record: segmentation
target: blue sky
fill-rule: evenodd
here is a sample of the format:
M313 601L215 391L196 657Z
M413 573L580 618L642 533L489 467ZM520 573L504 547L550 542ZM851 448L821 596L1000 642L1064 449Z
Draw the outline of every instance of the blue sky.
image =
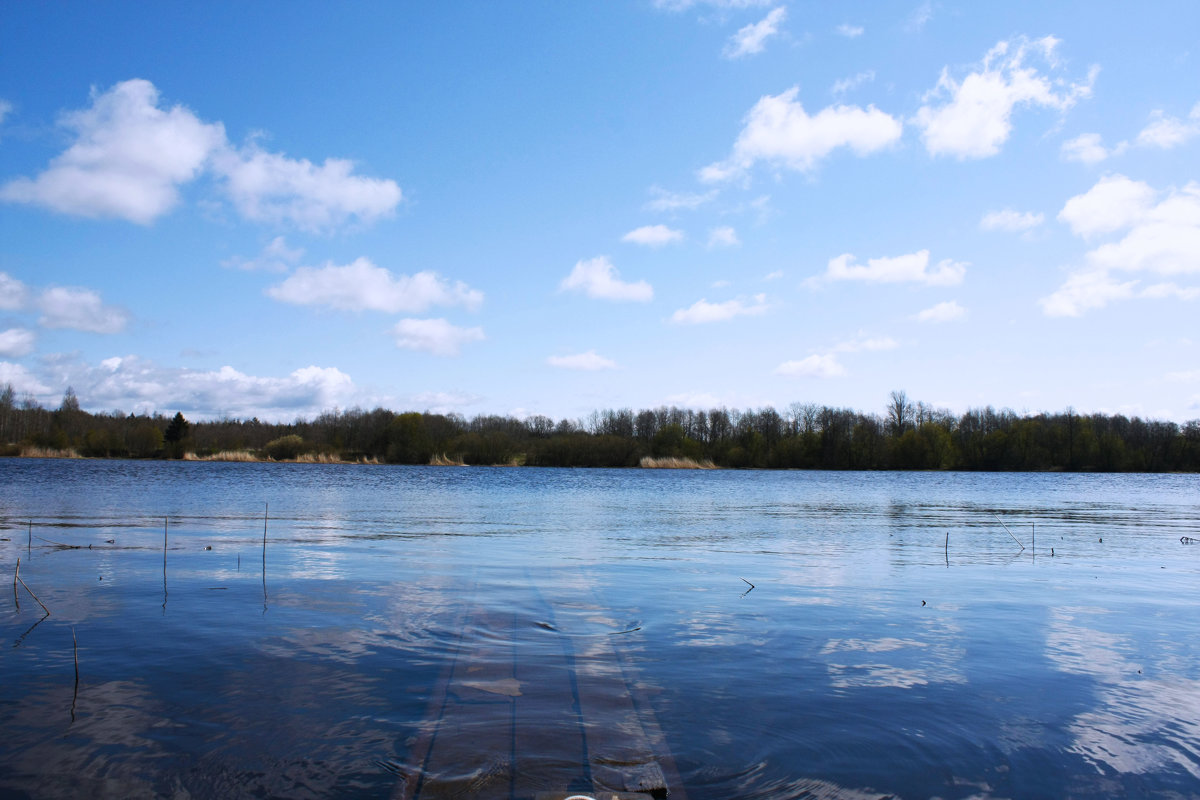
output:
M956 412L988 404L1031 413L1075 409L1183 420L1200 417L1200 11L1196 3L811 3L746 0L610 0L606 2L543 2L156 4L29 3L8 5L0 22L0 381L55 407L69 384L87 409L287 420L352 406L576 418L603 407L783 407L800 400L880 412L891 389Z

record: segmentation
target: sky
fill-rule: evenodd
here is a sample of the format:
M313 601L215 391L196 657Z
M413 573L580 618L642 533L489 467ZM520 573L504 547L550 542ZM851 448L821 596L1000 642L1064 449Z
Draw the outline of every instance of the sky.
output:
M581 419L597 408L755 408L808 402L882 413L891 390L957 413L988 405L1032 414L1068 409L1183 421L1200 416L1200 4L1189 2L813 2L742 0L458 1L431 3L15 3L0 12L0 383L53 408L71 386L85 410L288 421L351 407Z

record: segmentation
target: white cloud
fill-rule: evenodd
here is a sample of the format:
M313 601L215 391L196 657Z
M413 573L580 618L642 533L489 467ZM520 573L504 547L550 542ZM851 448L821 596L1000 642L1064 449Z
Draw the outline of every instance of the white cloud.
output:
M594 371L617 368L617 364L612 360L599 355L593 350L577 354L564 356L551 356L546 360L550 365L560 368L577 370Z
M835 355L831 354L813 354L803 359L783 362L774 370L775 374L793 377L805 377L830 378L843 376L847 374L844 366L839 363Z
M26 305L28 298L28 291L26 286L19 280L10 276L6 273L0 271L0 310L20 310Z
M64 114L59 123L75 133L75 142L34 179L18 178L0 188L0 200L43 206L61 213L90 217L115 217L146 225L172 209L179 202L179 186L196 178L213 152L225 144L225 133L221 123L202 123L190 110L178 105L166 111L158 107L158 90L148 81L138 79L121 82L102 94L93 93L91 108Z
M1130 298L1134 295L1135 281L1117 282L1105 270L1083 270L1071 274L1063 285L1052 294L1038 301L1045 314L1052 317L1068 316L1073 317L1081 316L1087 310L1104 307L1111 301Z
M1168 149L1181 145L1200 133L1200 102L1191 111L1186 121L1165 115L1164 111L1158 110L1152 113L1152 120L1138 135L1136 141L1138 145Z
M659 224L639 227L627 233L622 237L621 241L657 248L675 242L683 241L684 235L682 231L670 228L665 225Z
M31 389L45 402L57 403L66 385L74 387L82 403L88 409L118 409L133 413L182 412L190 418L258 418L270 421L289 421L299 416L314 416L324 410L358 404L370 406L374 399L362 395L348 375L333 367L307 366L283 377L265 377L249 375L228 366L206 371L163 367L141 357L130 355L106 359L94 366L67 357L45 367L53 375L38 377L41 389ZM4 371L0 364L0 383Z
M481 327L464 328L455 326L444 319L403 319L393 327L397 347L427 352L440 356L455 356L459 354L463 345L486 339Z
M28 369L21 365L5 361L0 361L0 387L11 385L18 394L28 393L35 396L44 396L51 392L51 388L44 383Z
M0 187L0 200L39 205L63 213L92 217L115 217L147 225L179 203L179 188L209 170L223 177L233 202L243 216L254 221L292 224L308 230L325 230L352 220L370 222L392 212L403 196L394 181L354 175L352 161L330 158L320 165L263 151L252 143L242 149L229 146L222 123L204 123L184 106L160 109L158 90L150 81L135 79L118 83L104 94L93 91L91 108L64 114L59 123L75 133L75 142L34 179L20 177Z
M831 93L837 96L840 96L874 80L876 76L874 70L865 70L854 75L837 81L831 86Z
M657 186L651 186L648 191L653 196L644 207L647 211L670 212L682 210L694 210L702 205L709 203L717 197L718 193L715 189L704 193L671 192Z
M719 9L742 9L762 7L772 4L778 0L654 0L655 7L674 12L682 11L700 5L704 5Z
M784 277L784 270L776 270L766 274L763 278L763 280L768 282L778 280Z
M1028 56L1040 57L1052 71L1057 67L1055 52L1059 40L1048 36L1034 41L1022 38L1013 43L1001 41L988 52L977 69L959 81L952 78L948 68L944 68L937 85L926 97L927 104L919 109L914 122L923 129L922 138L928 152L933 156L948 155L960 159L989 157L998 153L1011 134L1012 127L1011 116L1016 106L1037 106L1066 111L1080 99L1089 96L1096 72L1094 68L1085 83L1070 83L1049 77L1026 63Z
M92 290L74 287L55 287L43 291L37 301L37 306L43 315L39 320L39 324L48 328L63 328L103 334L113 334L123 330L129 319L128 313L116 307L104 305L99 295Z
M724 58L735 59L762 52L765 47L766 40L778 34L780 25L787 19L787 11L785 6L779 6L769 12L767 16L759 22L746 25L740 29L731 37L723 51Z
M265 152L252 145L240 151L227 150L216 159L216 170L226 178L228 191L240 213L248 219L261 222L292 224L302 229L315 231L332 229L353 219L368 223L393 212L402 199L401 189L394 181L353 175L354 163L346 159L328 158L319 167L306 159L291 159L279 154Z
M761 161L799 171L808 171L837 148L846 147L861 156L875 152L897 141L901 136L902 122L870 105L866 110L857 106L839 105L827 107L811 117L797 99L799 88L794 87L778 95L762 97L745 117L745 123L727 160L709 165L700 171L700 178L707 182L724 181L742 174Z
M223 266L248 271L285 272L302 258L304 254L303 248L292 248L288 246L283 236L276 236L263 249L259 256L253 259L245 259L237 256L221 262Z
M1200 369L1195 370L1166 373L1165 378L1170 381L1187 382L1200 382Z
M912 11L905 23L905 29L910 32L917 32L921 31L933 16L933 9L932 0L926 0Z
M1085 254L1084 265L1072 271L1059 289L1039 301L1047 316L1079 316L1088 310L1101 308L1114 301L1133 298L1194 300L1200 296L1200 286L1181 286L1172 281L1159 281L1139 289L1140 277L1130 277L1129 273L1167 277L1200 275L1200 183L1191 182L1182 189L1157 192L1147 184L1116 175L1105 177L1086 193L1069 199L1059 217L1078 235L1085 237L1124 232L1120 238L1100 244Z
M1087 237L1113 232L1126 227L1145 215L1153 204L1156 194L1148 184L1130 179L1118 174L1104 177L1086 193L1070 198L1058 216L1059 220L1067 224L1076 235Z
M645 280L631 283L620 280L619 273L606 256L600 256L592 259L578 261L572 271L560 284L560 291L582 291L592 298L620 301L649 302L653 297L653 288Z
M671 321L678 324L698 324L725 321L741 316L758 316L770 309L765 294L756 294L749 302L742 298L737 298L721 303L710 303L705 299L701 299L688 308L676 310L671 317Z
M913 318L920 322L941 323L964 319L968 311L956 301L946 301L923 310L916 314Z
M929 270L929 250L921 250L914 253L893 257L884 257L868 259L866 266L855 263L855 257L851 254L843 254L830 260L825 274L821 277L826 281L851 280L882 283L915 282L933 286L947 286L962 283L967 264L946 259L942 260L933 269Z
M300 305L326 305L336 309L353 311L370 310L392 313L403 312L421 312L433 306L462 306L473 311L482 304L483 294L460 281L452 283L431 270L410 275L395 275L364 257L360 257L350 264L342 266L329 263L322 267L301 267L281 283L266 290L267 295L282 302Z
M834 346L833 351L852 353L867 351L871 352L893 350L900 346L894 339L888 337L869 337L860 332L856 338L842 342Z
M1110 149L1104 146L1102 138L1098 133L1085 133L1063 143L1060 151L1063 158L1069 161L1075 161L1091 165L1123 153L1127 147L1127 142L1122 142Z
M709 230L708 245L709 248L720 247L726 247L739 245L740 241L734 228L729 226L720 226Z
M1010 209L1003 210L987 212L980 220L980 229L989 231L1021 232L1040 226L1044 221L1044 214L1032 212L1020 212Z
M862 35L865 31L864 27L847 24L840 24L835 29L838 34L848 38L856 38Z
M9 358L20 358L32 352L35 344L35 335L31 330L20 328L12 328L0 332L0 357Z
M9 113L13 110L13 105L6 100L0 99L0 125L4 122Z
M708 408L714 408L724 405L722 399L712 393L704 392L687 392L669 395L663 399L665 403L678 407L697 409Z

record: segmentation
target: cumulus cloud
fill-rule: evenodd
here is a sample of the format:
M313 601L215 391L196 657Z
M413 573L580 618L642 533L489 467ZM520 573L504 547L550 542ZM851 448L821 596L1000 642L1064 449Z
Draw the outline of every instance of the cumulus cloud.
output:
M865 31L864 27L848 24L840 24L835 29L838 34L847 38L856 38L862 35Z
M803 377L830 378L843 376L847 374L846 370L834 354L813 354L803 359L784 362L774 369L775 374L791 377Z
M21 328L12 328L0 332L0 357L9 358L20 358L32 352L35 344L35 335L32 331Z
M464 328L456 326L443 319L437 319L403 319L394 326L393 331L397 347L401 348L427 352L440 356L458 356L463 345L486 339L481 327Z
M1161 110L1153 111L1151 121L1137 136L1136 143L1141 146L1169 149L1183 144L1200 133L1200 103L1196 103L1186 120L1168 116Z
M831 93L838 96L842 95L874 80L876 76L874 70L865 70L854 75L837 81L831 86Z
M1078 317L1088 310L1100 308L1115 300L1127 299L1133 296L1137 281L1118 282L1105 270L1081 270L1069 275L1066 281L1055 292L1039 301L1044 313L1052 317Z
M767 16L759 22L746 25L731 36L723 51L724 58L736 59L762 52L768 39L778 34L780 25L786 21L787 15L786 7L780 6L769 12Z
M249 271L284 272L301 259L304 254L303 248L292 248L288 246L283 236L277 236L266 245L258 256L252 259L246 259L236 256L222 262L222 266Z
M1104 145L1102 137L1096 133L1085 133L1063 143L1060 150L1063 159L1091 165L1120 154L1127 148L1127 142L1122 142L1110 149Z
M1144 216L1154 203L1156 192L1146 183L1132 180L1122 175L1117 174L1104 177L1086 193L1070 198L1058 216L1059 220L1067 224L1076 235L1087 237L1113 232L1126 227Z
M599 355L593 349L582 353L563 356L549 356L547 362L552 366L567 369L590 371L613 369L618 368L615 361Z
M987 212L980 220L980 229L987 231L1022 232L1040 226L1044 221L1044 214L1032 212L1020 212L1010 209Z
M1068 224L1076 235L1087 238L1122 234L1087 251L1083 264L1069 273L1067 279L1055 292L1039 301L1046 315L1078 317L1088 310L1101 308L1115 301L1133 298L1193 300L1200 296L1200 285L1179 285L1175 280L1200 275L1200 183L1192 182L1182 188L1159 192L1144 183L1116 175L1103 177L1091 190L1068 200L1058 218ZM1144 287L1140 286L1143 275L1165 278Z
M643 280L633 283L622 281L614 265L604 255L577 262L572 271L560 284L560 291L580 291L592 298L620 301L649 302L653 297L653 290L650 284Z
M42 206L58 212L88 217L115 217L146 225L178 205L180 186L196 178L214 151L225 144L225 133L221 123L204 123L189 110L179 105L169 109L160 108L158 91L150 81L137 79L121 82L102 94L93 91L91 108L62 115L59 124L75 133L75 142L35 178L18 178L0 187L0 200Z
M39 379L31 370L19 364L0 360L0 386L12 386L15 392L22 394L27 393L36 397L40 396L45 397L53 390Z
M35 178L20 177L0 187L0 200L41 206L62 213L95 218L111 217L146 225L172 210L180 201L180 187L207 172L222 178L232 201L243 217L257 222L286 223L308 230L326 230L349 221L371 222L392 212L403 196L395 181L356 176L351 160L328 158L321 165L264 151L252 143L242 148L230 146L221 122L205 123L181 104L168 109L160 106L158 89L146 79L122 81L103 93L93 91L91 107L62 115L60 125L74 133L74 142Z
M734 228L729 226L720 226L709 230L708 245L709 248L735 246L740 244L740 240Z
M117 333L124 329L129 319L128 312L116 307L105 305L97 293L88 289L73 287L55 287L43 291L37 301L37 307L42 313L38 323L44 327L58 329L64 328L94 333L109 334Z
M717 197L718 192L714 190L702 193L672 192L657 186L652 186L648 189L651 199L643 206L647 210L661 212L671 212L683 210L694 210L702 205L709 203Z
M946 301L935 305L919 312L913 318L920 322L941 323L953 321L965 318L967 311L956 301Z
M342 310L356 311L369 310L393 313L421 312L433 306L462 306L473 311L482 304L483 294L460 281L452 283L431 270L410 275L395 275L362 256L350 264L340 266L329 263L322 267L301 267L281 283L266 290L267 295L279 301L299 305L323 305Z
M251 144L242 150L225 150L215 160L216 169L226 180L228 193L242 215L252 221L289 224L310 231L328 230L352 220L370 223L393 212L402 199L401 189L394 181L354 175L354 162L344 159L328 158L319 166L305 159L292 159L280 154L266 152Z
M621 241L657 248L671 243L683 241L684 236L683 232L661 224L638 227L622 236Z
M40 396L43 402L56 402L67 385L74 387L82 403L89 409L119 409L133 413L181 412L192 418L258 418L270 421L292 420L299 416L312 416L331 408L358 404L369 405L374 398L364 397L348 375L333 367L307 366L282 377L253 376L226 365L216 370L198 370L164 367L138 355L107 358L98 364L90 364L71 358L62 359L45 367L54 377L37 377L40 388L28 390ZM0 383L4 380L4 369L0 363Z
M769 309L765 294L758 294L749 299L737 298L721 303L710 303L705 298L698 301L688 308L676 310L671 317L671 321L678 324L699 324L726 321L741 316L756 316L766 313Z
M814 115L809 115L798 100L798 86L779 94L761 98L745 117L743 128L728 159L710 165L700 170L700 178L707 182L723 181L742 175L760 161L799 171L808 171L835 149L848 148L860 156L867 155L890 145L901 137L902 122L870 105L867 109L846 105L829 106Z
M28 289L21 281L10 276L6 273L0 271L0 310L19 310L25 307L28 300Z
M1096 72L1094 67L1085 82L1069 83L1043 73L1027 62L1037 58L1053 72L1057 69L1056 50L1059 40L1048 36L1037 40L1019 39L1014 42L1001 41L985 55L980 65L960 81L952 77L948 68L944 68L935 88L925 96L926 104L918 110L914 121L922 130L922 138L928 152L935 156L946 155L961 159L990 157L998 153L1011 134L1013 112L1019 106L1036 106L1065 111L1081 99L1090 95Z
M870 258L865 265L859 265L852 254L842 254L830 260L822 279L826 281L852 280L879 283L913 282L933 286L947 286L961 283L965 274L967 264L946 259L942 260L933 269L929 267L930 250L924 249L914 253L893 257Z

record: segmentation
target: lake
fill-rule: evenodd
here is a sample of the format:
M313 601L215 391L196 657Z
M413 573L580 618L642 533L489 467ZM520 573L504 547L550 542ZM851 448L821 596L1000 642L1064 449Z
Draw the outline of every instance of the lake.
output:
M5 570L0 671L0 796L525 798L611 795L689 798L1163 797L1200 795L1200 542L1200 476L534 469L0 459L0 566Z

